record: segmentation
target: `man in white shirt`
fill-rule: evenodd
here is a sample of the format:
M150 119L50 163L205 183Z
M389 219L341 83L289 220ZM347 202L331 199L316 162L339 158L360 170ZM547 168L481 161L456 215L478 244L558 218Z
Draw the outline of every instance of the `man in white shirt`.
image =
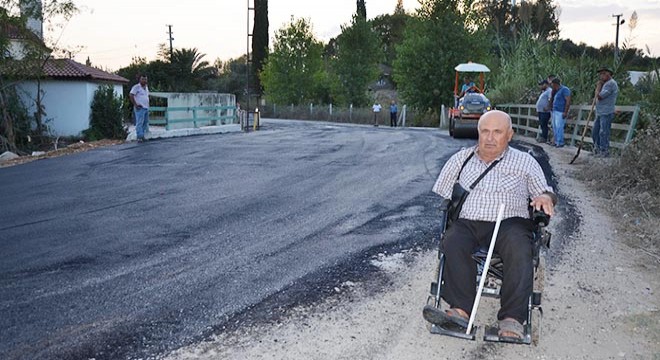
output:
M550 104L552 93L552 89L549 85L548 81L544 79L539 84L541 92L536 104L536 108L539 121L540 133L537 138L537 142L548 142L548 127L551 116L550 108Z
M372 108L374 115L374 126L378 127L378 118L382 107L381 106L378 102L375 102Z
M148 120L149 98L149 90L147 84L147 75L141 75L139 79L139 83L133 86L129 94L129 97L133 105L135 118L136 132L138 142L143 142L145 133L149 131Z

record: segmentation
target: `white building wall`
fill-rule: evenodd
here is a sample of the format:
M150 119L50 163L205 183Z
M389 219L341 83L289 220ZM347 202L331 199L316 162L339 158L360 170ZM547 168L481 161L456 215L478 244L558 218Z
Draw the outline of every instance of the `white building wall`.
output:
M67 81L45 80L41 82L42 96L42 102L45 111L44 122L49 125L52 134L58 136L81 136L81 132L89 128L90 107L95 91L102 84L83 81ZM24 103L28 109L28 114L33 115L36 109L35 103L37 90L37 81L26 81L21 84L19 92ZM118 97L122 97L122 85L113 85L115 93Z

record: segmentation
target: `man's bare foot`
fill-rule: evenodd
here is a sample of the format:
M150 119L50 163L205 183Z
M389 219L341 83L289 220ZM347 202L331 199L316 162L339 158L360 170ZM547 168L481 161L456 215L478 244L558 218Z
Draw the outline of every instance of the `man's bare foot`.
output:
M524 334L524 329L522 324L515 319L511 318L506 318L499 321L499 329L498 336L516 339L522 339Z
M464 318L468 318L469 320L469 316L466 311L463 310L459 308L451 308L454 310L462 317Z

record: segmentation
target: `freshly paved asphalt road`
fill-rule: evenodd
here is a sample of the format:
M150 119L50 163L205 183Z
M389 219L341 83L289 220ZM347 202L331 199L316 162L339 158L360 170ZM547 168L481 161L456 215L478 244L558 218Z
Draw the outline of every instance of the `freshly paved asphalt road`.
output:
M436 199L430 189L444 161L460 147L474 144L474 140L453 140L437 129L397 129L306 122L268 121L262 131L170 139L137 144L131 143L0 169L0 359L101 359L134 358L162 353L221 329L233 315L249 313L252 309L302 283L333 281L339 270L375 248L432 243Z

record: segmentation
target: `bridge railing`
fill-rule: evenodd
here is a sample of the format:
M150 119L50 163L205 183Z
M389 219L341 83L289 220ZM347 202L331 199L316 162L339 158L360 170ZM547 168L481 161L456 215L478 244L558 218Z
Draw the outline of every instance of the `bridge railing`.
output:
M611 130L610 143L611 148L623 149L633 138L639 118L640 107L636 105L634 106L617 106ZM587 120L588 115L591 109L591 105L571 105L569 115L564 130L564 134L566 143L575 146L581 139L584 128L586 125L588 130L583 141L593 147L593 142L591 133L596 115L595 109L587 126ZM496 107L509 113L512 119L514 130L520 135L534 137L538 137L540 132L540 127L536 110L535 105L523 104L503 104ZM549 132L552 133L551 123Z
M188 107L161 107L155 106L149 108L149 123L155 125L164 125L168 131L174 124L190 124L195 128L203 126L231 124L236 123L238 119L236 106L210 106ZM185 125L182 127L190 127Z

